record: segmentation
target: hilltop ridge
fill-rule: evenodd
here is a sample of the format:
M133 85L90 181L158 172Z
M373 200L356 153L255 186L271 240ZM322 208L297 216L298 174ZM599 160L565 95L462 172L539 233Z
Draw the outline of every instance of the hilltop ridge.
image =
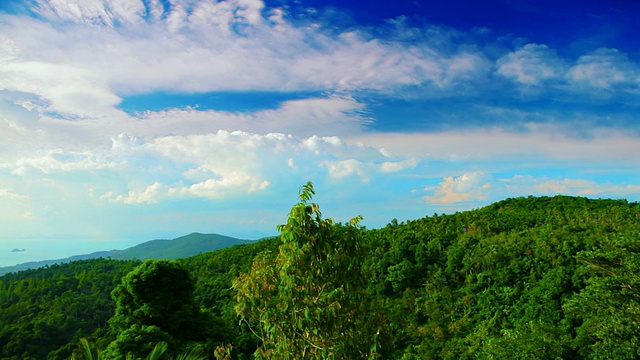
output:
M190 234L172 239L158 239L147 241L137 245L121 250L117 249L105 251L101 251L78 255L60 259L56 259L28 262L12 266L0 267L0 276L6 273L38 268L55 264L66 263L74 261L98 258L109 258L117 260L127 260L136 259L140 260L153 259L164 259L171 260L190 257L202 253L237 245L250 243L255 240L248 240L231 237L218 234L206 234L195 232Z

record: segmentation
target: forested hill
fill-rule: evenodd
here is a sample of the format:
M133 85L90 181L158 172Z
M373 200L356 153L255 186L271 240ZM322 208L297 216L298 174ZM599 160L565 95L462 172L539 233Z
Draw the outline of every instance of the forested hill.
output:
M367 232L373 245L372 262L377 274L376 292L387 305L394 358L401 356L413 359L444 358L493 358L580 359L585 358L628 359L640 357L640 306L640 205L622 200L593 200L563 196L508 199L477 210L443 216L434 216Z
M127 260L166 259L170 260L189 257L202 253L251 242L253 240L243 240L217 234L211 234L194 233L170 240L161 239L148 241L132 247L122 250L115 250L95 252L90 254L78 255L63 259L58 259L30 262L8 267L0 267L0 275L30 269L34 269L55 264L66 263L73 261L97 258L108 258L120 260Z
M383 359L589 359L640 359L640 226L640 205L622 200L597 200L563 196L508 199L480 209L448 215L436 215L405 222L391 221L385 228L361 231L364 246L360 263L368 278L361 293L375 309L366 320L367 328L377 329L373 351ZM79 338L88 337L99 349L112 348L127 339L117 332L117 321L107 322L116 312L110 293L139 262L93 259L0 276L0 359L68 359L74 349L80 359ZM246 245L232 247L176 261L189 273L194 285L193 299L207 316L199 315L198 329L206 329L184 343L202 345L211 356L216 346L228 344L233 359L249 358L268 338L258 339L254 334L261 322L239 322L235 307L240 299L236 290L246 276L231 286L240 273L249 273L254 256L268 250L262 261L271 261L285 250L279 239L273 238ZM324 261L339 261L330 256L319 256ZM250 288L257 293L272 287Z

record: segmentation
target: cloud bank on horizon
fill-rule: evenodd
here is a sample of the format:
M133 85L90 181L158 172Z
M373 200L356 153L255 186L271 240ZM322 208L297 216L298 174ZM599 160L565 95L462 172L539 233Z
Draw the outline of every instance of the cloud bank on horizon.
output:
M7 2L0 11L0 220L3 240L58 235L97 239L167 237L193 231L210 231L245 237L272 234L295 200L298 186L311 179L319 191L318 202L340 222L361 213L368 227L382 226L392 219L413 219L433 213L472 209L507 197L560 194L640 200L640 121L640 47L631 43L628 22L640 12L606 0L568 9L541 2L508 3L496 0L474 19L468 12L454 18L454 10L464 12L463 1L453 1L450 9L434 9L435 5L401 1L394 5L280 1L242 0L37 0ZM534 31L515 26L514 18L524 15L553 22L555 27Z

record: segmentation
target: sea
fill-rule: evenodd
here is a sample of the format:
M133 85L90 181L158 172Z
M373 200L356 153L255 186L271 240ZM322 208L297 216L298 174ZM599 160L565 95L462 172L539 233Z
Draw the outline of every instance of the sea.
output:
M125 241L107 241L103 240L97 241L82 239L56 238L49 238L47 239L0 239L0 267L10 266L35 261L64 259L71 256L88 254L99 251L105 251L117 249L125 249L141 242L129 240Z

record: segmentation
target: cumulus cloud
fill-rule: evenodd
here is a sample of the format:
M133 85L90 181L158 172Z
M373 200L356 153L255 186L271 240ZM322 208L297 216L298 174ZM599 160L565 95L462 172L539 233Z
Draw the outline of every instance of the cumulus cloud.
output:
M629 86L637 89L640 84L640 73L636 64L630 61L627 55L615 49L609 49L603 48L597 50L591 54L581 56L573 67L567 72L567 77L571 83L582 88L611 89L617 86Z
M193 197L212 199L228 198L231 193L237 192L238 188L242 188L247 193L251 193L265 190L271 183L266 180L257 180L245 173L236 172L234 173L226 173L219 179L208 179L204 181L187 186L178 187L169 189L167 195L171 197L182 197L186 198Z
M325 161L324 165L328 170L330 176L334 178L343 178L355 174L360 177L363 182L368 182L369 180L366 173L364 169L364 164L354 159L346 159L348 160L334 161Z
M385 173L392 173L402 171L406 169L414 168L419 162L415 159L408 159L404 160L392 162L392 161L383 162L380 167L380 170Z
M312 136L304 138L279 133L259 134L237 131L231 132L220 130L212 134L163 136L147 141L124 134L113 139L113 145L108 154L101 157L105 162L101 167L108 167L125 181L125 189L110 189L102 194L100 199L127 204L155 203L167 199L201 198L214 200L236 198L265 191L274 184L278 186L289 185L292 179L324 179L343 180L354 174L363 182L390 173L399 173L416 166L416 160L384 157L377 148L346 142L337 136L328 137ZM144 158L145 168L137 167L136 158ZM121 158L127 161L116 161Z
M146 203L151 204L156 203L160 200L158 197L159 193L162 189L162 185L158 182L154 182L154 183L148 186L141 192L129 191L127 195L120 195L114 196L113 192L108 192L99 197L104 200L105 199L111 202L121 202L127 204L142 204Z
M283 159L288 156L285 150L291 147L291 139L282 134L268 134L263 136L238 131L234 132L219 131L215 134L203 135L162 137L155 140L150 146L151 151L163 157L183 164L188 168L183 173L182 179L190 184L173 186L167 193L171 196L217 198L240 191L246 193L264 190L269 184L269 180L264 177L269 175L269 164L280 161L273 166L287 168L287 161Z
M427 176L434 161L460 175L448 176L426 197L432 204L441 204L477 201L493 194L509 195L511 191L498 192L499 188L487 173L469 172L459 170L470 164L481 164L492 171L511 171L514 166L539 166L554 161L561 163L605 164L630 171L639 165L636 154L640 149L640 141L632 136L614 131L599 131L597 136L582 138L569 137L553 129L532 127L530 132L513 133L497 129L459 132L374 134L348 137L314 135L303 137L276 132L263 134L241 131L222 130L199 134L188 131L181 135L163 135L136 126L124 129L135 130L132 134L122 133L105 139L105 145L79 151L63 147L42 150L14 159L4 156L0 157L0 169L17 178L44 179L50 181L72 181L82 185L79 189L89 198L102 196L103 201L126 204L151 204L165 200L197 198L210 199L237 198L271 189L297 185L305 180L374 183L380 179L412 176L417 178ZM567 184L551 182L537 185L537 193L558 191ZM103 127L98 126L91 131L99 132ZM497 158L501 159L500 163L491 162ZM82 124L89 128L94 125Z
M559 91L571 93L598 90L611 91L615 90L628 91L636 91L640 83L640 73L637 63L631 60L628 55L616 49L608 48L600 48L588 54L581 55L574 61L559 56L556 50L551 48L546 45L530 43L497 59L496 64L496 73L502 77L513 80L516 84L536 87L540 90Z
M350 158L350 159L334 161L332 160L327 160L323 162L323 166L327 169L330 176L335 179L339 179L354 175L360 178L362 182L369 182L372 176L384 176L387 174L396 173L415 168L418 163L417 159L405 159L394 161L381 161L384 159L380 157L374 160L371 156L368 161L364 161L365 158L357 159ZM355 148L363 149L363 145L356 145ZM350 145L346 148L354 148L354 146Z
M507 54L498 59L496 63L497 69L497 73L502 76L512 79L518 83L525 85L538 85L545 81L562 78L566 67L564 61L560 59L556 52L545 45L537 44L528 44L523 47L513 52Z
M433 195L423 197L427 202L439 204L450 204L464 202L475 202L487 199L486 193L491 187L491 176L479 171L468 172L456 177L451 176L445 177L443 181L433 189L429 188L425 190L433 190Z

